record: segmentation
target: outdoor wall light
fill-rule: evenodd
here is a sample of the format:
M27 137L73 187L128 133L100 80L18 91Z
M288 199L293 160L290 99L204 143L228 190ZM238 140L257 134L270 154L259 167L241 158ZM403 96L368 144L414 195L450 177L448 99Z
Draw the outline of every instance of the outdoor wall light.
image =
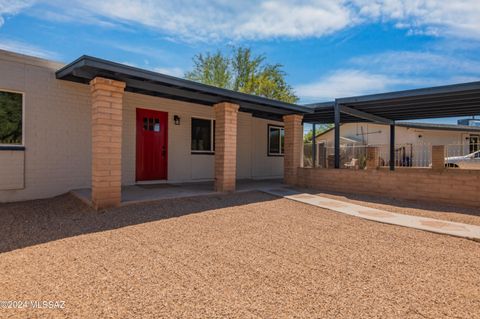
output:
M180 117L178 115L174 115L174 124L176 125L180 125Z

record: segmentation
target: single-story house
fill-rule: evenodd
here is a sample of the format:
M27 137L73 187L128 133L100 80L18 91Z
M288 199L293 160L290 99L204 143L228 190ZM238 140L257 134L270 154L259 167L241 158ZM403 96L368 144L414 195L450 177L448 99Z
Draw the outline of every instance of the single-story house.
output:
M283 177L289 164L284 165L285 148L300 147L302 132L302 113L311 112L309 108L214 87L84 55L68 65L5 51L0 51L0 202L16 201L50 197L75 189L92 187L92 203L99 208L119 205L122 185L141 183L214 181L217 191L234 191L236 179L263 179ZM295 155L289 166L299 166L299 155Z
M396 143L396 155L397 161L400 166L428 166L431 162L431 145L445 145L447 150L447 156L464 155L471 153L480 149L480 127L474 126L425 123L411 122L398 122L395 127ZM383 163L388 163L389 159L388 146L390 138L390 126L381 124L360 122L358 123L346 123L341 125L341 133L340 142L343 148L356 148L360 149L364 146L376 146L382 151L380 155L385 157ZM319 155L324 150L331 150L333 153L334 141L334 130L332 128L316 135L316 143L319 148ZM320 157L320 161L322 161L326 157Z
M84 55L68 65L0 50L0 203L51 197L71 190L89 188L91 201L96 209L120 206L123 186L147 183L182 183L200 181L214 181L214 189L219 192L234 192L237 179L258 179L283 178L284 183L306 187L329 186L339 190L343 180L347 187L343 190L384 194L399 176L383 170L340 170L340 143L335 143L332 159L336 170L309 169L303 167L303 123L335 123L336 141L347 128L346 124L360 120L390 125L390 155L395 153L395 131L406 129L410 138L425 138L431 130L424 127L401 127L404 120L453 116L470 116L477 113L480 82L338 99L325 105L303 106L232 91ZM407 173L408 181L422 186L411 196L405 191L404 198L443 200L448 203L470 203L477 206L478 184L466 179L479 173L475 171L463 172L463 178L455 179L456 187L465 190L454 198L449 195L439 199L437 187L433 191L427 182L434 176L440 181L449 181L455 172L444 172L444 146L436 145L432 152L432 169L416 170L414 174ZM365 178L387 181L386 186L375 186L366 190L363 182L354 182ZM464 139L475 140L476 130L458 131L454 142ZM375 151L366 159L371 168L377 168ZM432 136L432 144L445 144L451 142L444 139L434 141ZM369 126L364 132L383 130ZM447 194L451 185L441 190ZM370 144L375 135L368 134ZM358 140L358 136L351 136L349 140ZM396 167L390 163L390 171Z

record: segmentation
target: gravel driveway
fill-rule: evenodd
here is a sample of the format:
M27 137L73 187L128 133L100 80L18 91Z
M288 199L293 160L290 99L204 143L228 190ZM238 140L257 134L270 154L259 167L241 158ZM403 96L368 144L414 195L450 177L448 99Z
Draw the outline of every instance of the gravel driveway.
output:
M257 192L239 194L209 196L127 206L100 214L94 212L73 197L66 195L52 199L5 205L0 206L0 300L40 300L65 301L65 309L0 309L0 318L31 318L40 317L63 318L163 318L293 318L480 318L480 243L462 239L367 221Z

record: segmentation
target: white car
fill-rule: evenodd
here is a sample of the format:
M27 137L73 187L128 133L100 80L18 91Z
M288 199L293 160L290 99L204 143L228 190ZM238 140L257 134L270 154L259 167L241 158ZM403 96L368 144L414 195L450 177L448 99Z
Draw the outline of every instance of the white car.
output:
M445 166L451 168L472 169L480 169L480 150L475 152L464 156L460 156L450 157L445 158Z

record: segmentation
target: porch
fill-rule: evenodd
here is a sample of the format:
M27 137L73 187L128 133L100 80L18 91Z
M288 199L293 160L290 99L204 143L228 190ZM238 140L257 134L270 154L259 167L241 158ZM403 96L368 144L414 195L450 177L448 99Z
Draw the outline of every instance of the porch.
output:
M121 206L126 205L144 202L171 199L177 199L196 196L215 194L214 187L214 181L208 182L172 183L148 184L140 184L123 186L121 190ZM236 192L260 191L270 189L279 189L287 186L279 179L257 180L246 179L244 180L237 180L235 186ZM92 205L92 192L91 188L72 190L71 193L89 205Z
M91 144L92 170L90 190L81 190L80 194L87 198L96 209L115 207L125 202L187 196L217 192L233 192L245 185L236 181L245 178L271 178L284 176L286 182L292 181L300 164L302 140L302 114L314 112L311 108L218 88L145 70L87 56L83 56L56 72L57 79L89 84L91 90L92 134ZM285 147L280 150L280 134L278 138L278 156L271 156L267 151L267 127L257 132L258 122L252 121L247 126L248 118L272 122L278 126L283 123ZM179 188L168 183L213 179L213 183L199 183ZM269 170L275 166L275 173L267 176L257 176L254 172ZM167 183L156 186L138 186L139 182L152 181L159 183ZM197 128L206 134L198 134L193 130L195 117ZM261 164L256 167L244 165L247 161ZM266 145L255 144L260 138ZM265 158L258 160L259 153ZM253 141L250 146L248 140Z

